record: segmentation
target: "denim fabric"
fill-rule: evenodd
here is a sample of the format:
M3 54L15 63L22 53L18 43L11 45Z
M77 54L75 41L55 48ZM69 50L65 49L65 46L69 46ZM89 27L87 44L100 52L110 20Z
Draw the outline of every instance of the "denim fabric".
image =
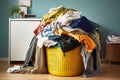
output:
M72 28L80 28L86 32L90 33L93 32L93 31L95 28L89 20L84 16L81 17L81 18L73 20L70 25Z
M48 40L59 41L61 40L60 36L56 35L52 35L47 37L50 39Z
M47 37L51 35L55 35L54 31L54 27L50 25L47 25L41 33L42 38L43 37Z

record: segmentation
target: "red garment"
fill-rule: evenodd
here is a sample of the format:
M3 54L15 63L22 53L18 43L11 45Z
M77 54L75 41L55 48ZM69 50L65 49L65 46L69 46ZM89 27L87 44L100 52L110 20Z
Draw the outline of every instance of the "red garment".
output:
M33 31L36 36L42 31L43 31L45 26L51 23L47 22L42 22L44 21L40 22L39 26Z

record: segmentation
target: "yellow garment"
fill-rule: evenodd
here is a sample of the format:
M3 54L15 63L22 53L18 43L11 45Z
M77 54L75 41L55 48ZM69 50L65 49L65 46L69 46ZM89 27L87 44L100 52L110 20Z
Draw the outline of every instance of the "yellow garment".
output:
M63 16L67 11L71 10L76 11L76 10L69 8L60 8L55 10L54 10L47 14L42 17L42 20L45 22L51 22L55 20L60 16Z
M101 41L100 33L96 31L95 31L93 35L95 38L98 46L101 51L101 44L100 39Z
M87 52L91 52L90 53L92 52L95 47L96 49L96 45L92 39L86 34L72 33L67 32L59 28L58 30L57 28L57 33L58 35L65 34L69 36L71 36L78 40L82 45L84 43L86 46Z

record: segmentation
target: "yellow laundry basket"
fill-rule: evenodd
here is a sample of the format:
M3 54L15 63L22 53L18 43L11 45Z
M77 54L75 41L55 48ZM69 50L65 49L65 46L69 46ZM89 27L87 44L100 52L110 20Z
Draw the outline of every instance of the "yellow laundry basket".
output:
M83 71L84 66L83 65L82 56L80 55L81 49L80 45L79 47L76 48L68 52L64 53L63 52L61 49L61 47L51 48L46 48L47 59L48 71L49 73L57 76L75 76L80 75Z

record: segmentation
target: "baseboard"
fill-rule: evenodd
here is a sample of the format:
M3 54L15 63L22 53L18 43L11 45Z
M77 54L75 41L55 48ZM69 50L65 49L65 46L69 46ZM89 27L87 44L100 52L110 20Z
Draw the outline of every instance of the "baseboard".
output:
M0 58L0 61L8 61L8 58Z

